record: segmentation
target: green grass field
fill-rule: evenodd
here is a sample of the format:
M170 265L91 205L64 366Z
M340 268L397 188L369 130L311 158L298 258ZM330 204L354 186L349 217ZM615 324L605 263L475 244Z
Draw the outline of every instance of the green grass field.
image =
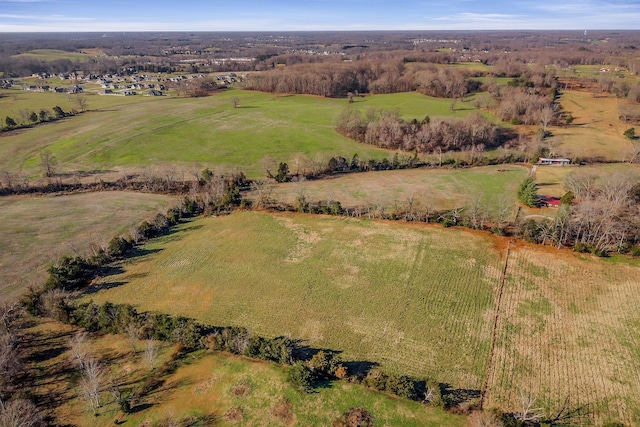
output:
M87 256L92 245L98 247L107 243L111 238L120 233L126 233L129 227L133 226L159 212L163 212L174 203L172 198L168 196L117 192L105 192L52 197L39 197L13 196L0 198L0 275L3 279L0 289L0 300L18 296L30 285L40 285L46 277L46 269L49 264L56 261L60 256L78 253Z
M411 197L423 206L434 210L450 209L468 205L477 197L488 204L491 211L497 210L502 205L508 204L515 206L517 185L527 176L528 171L524 166L508 165L460 169L419 169L375 172L341 175L322 180L280 184L273 191L273 199L293 204L302 191L312 201L339 200L343 207L370 206L404 207Z
M575 77L591 79L596 81L603 77L609 78L618 81L624 81L627 83L637 82L637 77L625 70L619 70L617 66L610 64L604 65L600 64L594 65L573 65L565 69L558 70L557 75L560 77ZM602 68L610 70L607 72L600 72Z
M188 167L195 162L217 168L239 168L252 177L263 177L265 173L261 160L266 156L282 161L289 161L295 154L303 154L311 158L323 155L342 155L350 157L357 152L364 158L380 158L388 156L388 152L351 141L336 133L333 127L336 118L348 104L345 99L329 99L306 96L283 96L277 98L270 94L232 90L205 98L193 99L164 98L156 100L137 96L132 102L123 97L89 97L89 109L101 108L66 120L2 135L0 147L0 169L24 169L35 175L38 171L38 153L46 147L57 157L64 171L87 170L163 164L171 162ZM446 114L448 100L430 98L414 93L360 97L354 106L363 110L371 107L402 108L403 117L422 119L426 115ZM37 103L42 102L49 108L54 105L44 93L41 98L32 104L7 97L0 99L0 105L6 105L7 111L16 111L29 105L35 110ZM240 97L240 108L233 108L231 98ZM456 114L469 113L461 108ZM115 104L100 107L102 102ZM464 108L472 108L468 103Z
M612 96L594 98L589 92L563 91L559 101L563 110L572 114L575 119L573 124L562 127L552 127L551 131L553 135L550 139L552 156L573 158L578 157L602 157L607 160L621 161L628 157L633 143L624 137L623 132L632 125L621 122L619 118L619 100Z
M501 254L492 249L492 241L482 236L458 230L445 234L440 230L422 226L407 227L400 224L292 215L270 215L246 212L220 218L201 219L181 226L180 231L145 247L156 254L142 257L126 266L123 274L102 279L101 284L126 283L90 296L97 301L129 302L144 310L155 310L192 316L213 325L242 325L259 334L270 336L285 335L306 340L310 345L343 351L347 359L376 362L393 371L429 377L462 388L477 389L481 386L488 356L494 290L499 278Z
M162 383L135 404L133 413L125 416L108 392L102 393L102 405L96 418L79 395L77 374L73 370L65 369L71 356L66 341L74 331L71 327L47 321L30 328L27 332L39 338L36 351L53 356L32 364L32 368L57 380L48 382L40 376L32 390L37 397L59 396L59 404L50 410L56 421L75 425L112 426L117 418L123 426L161 425L171 418L176 421L192 416L209 416L210 421L195 425L275 425L326 426L350 408L363 406L372 414L376 425L435 427L445 426L462 427L466 417L449 414L440 409L370 391L362 386L340 381L307 394L296 392L286 379L287 368L261 361L256 361L241 357L203 351L190 354L178 361L176 371L163 374L151 372L142 351L144 343L138 343L138 354L133 353L126 338L112 335L93 336L88 340L90 353L101 360L107 368L107 376L116 379L124 393L139 389L144 382L154 377ZM168 361L175 347L160 343L159 366Z
M55 60L66 59L73 61L88 62L93 57L86 53L72 52L54 49L35 49L28 52L12 56L15 58L27 58L45 62L50 62Z
M386 369L432 378L459 388L479 390L487 377L487 406L517 411L521 392L531 395L548 414L560 409L568 395L570 409L584 408L591 423L614 419L636 424L640 419L635 403L640 397L640 384L636 379L640 338L639 319L632 308L640 304L640 261L621 258L608 261L547 248L533 248L526 245L511 248L501 307L495 307L502 276L506 240L477 233L420 225L289 214L272 215L244 212L225 217L201 219L181 225L178 232L147 244L147 253L125 264L123 273L99 280L108 289L86 296L100 302L133 303L140 310L154 310L194 317L210 324L243 326L267 336L286 335L305 340L309 345L342 351L345 358L378 362ZM488 365L496 310L498 315L496 342L492 366Z
M95 110L119 108L126 105L158 101L158 98L139 96L123 97L125 96L102 96L95 93L74 94L70 95L64 93L46 92L42 93L38 92L30 92L15 88L13 89L4 89L0 90L0 117L3 122L6 116L10 116L18 121L19 117L19 111L25 109L38 113L41 109L52 110L54 106L60 106L64 111L79 110L76 99L81 96L87 100L89 110ZM64 84L53 81L50 85L59 86L67 86L71 83ZM36 84L48 84L40 82Z

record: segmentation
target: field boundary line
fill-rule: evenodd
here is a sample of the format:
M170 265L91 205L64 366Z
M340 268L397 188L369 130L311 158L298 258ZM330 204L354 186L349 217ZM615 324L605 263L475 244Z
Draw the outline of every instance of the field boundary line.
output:
M510 253L510 247L511 241L509 241L507 246L504 264L500 281L497 298L492 333L490 349L488 362L480 398L479 406L481 411L483 408L484 402L489 383L490 378L493 373L493 362L497 337L497 330L502 297L506 280L506 276L507 272Z

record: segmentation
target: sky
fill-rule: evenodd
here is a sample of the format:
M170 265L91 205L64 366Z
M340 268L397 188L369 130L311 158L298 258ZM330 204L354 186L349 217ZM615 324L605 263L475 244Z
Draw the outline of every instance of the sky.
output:
M416 0L219 0L201 1L173 0L0 0L0 32L139 31L249 31L360 30L557 30L640 29L640 0L577 0L569 1L547 0L512 1L504 0L450 0L446 1Z

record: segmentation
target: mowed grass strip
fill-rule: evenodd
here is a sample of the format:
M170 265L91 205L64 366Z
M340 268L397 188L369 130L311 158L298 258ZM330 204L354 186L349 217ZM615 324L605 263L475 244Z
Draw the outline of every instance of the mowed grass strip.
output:
M124 273L101 279L99 285L121 285L89 295L93 300L135 304L139 310L153 310L193 317L209 324L243 326L258 334L273 336L285 335L304 340L311 346L343 351L346 359L380 363L388 370L432 378L462 388L479 389L482 383L489 351L494 295L500 273L501 256L487 237L458 230L442 230L437 228L303 215L272 215L240 211L227 217L201 219L182 225L177 232L148 244L145 254L123 265Z
M29 285L40 285L46 278L46 267L63 255L78 253L87 256L92 245L97 248L108 243L111 238L118 234L127 232L129 228L159 212L165 212L168 207L175 203L173 198L168 196L120 192L103 192L52 197L37 197L13 196L0 198L0 276L4 279L0 287L0 300L16 296L23 292Z
M214 167L239 168L252 177L263 177L266 173L261 161L266 155L278 161L288 161L296 154L303 154L312 159L321 155L342 155L350 158L356 152L363 158L381 158L389 156L389 152L346 139L334 131L335 121L340 112L349 105L345 99L330 99L307 96L275 96L265 93L231 90L203 98L194 99L133 97L141 101L130 104L122 103L61 121L3 135L0 147L0 168L14 170L22 168L34 174L38 172L39 154L46 147L60 160L62 171L108 169L120 166L137 166L156 165L171 162L190 166L195 162ZM447 114L448 100L431 98L414 93L361 97L354 105L364 111L371 107L388 108L399 107L406 119L422 119L427 115ZM7 107L7 111L19 110L18 105L28 105L23 102L0 99ZM109 98L96 95L89 99L89 109L98 108L99 102L92 106L93 99ZM232 97L240 98L239 108L233 108ZM470 109L455 114L467 114L474 109ZM51 100L43 107L52 108Z
M640 412L637 403L640 399L640 320L636 308L640 302L640 262L631 260L627 262L612 262L562 251L536 249L526 246L512 248L499 317L497 342L486 407L497 406L509 411L518 411L522 393L537 400L536 406L540 406L552 413L557 413L566 402L570 411L580 410L598 425L606 421L619 421L629 425L640 424Z
M515 165L502 165L463 169L419 169L373 172L339 175L327 179L294 183L278 184L273 193L273 199L293 204L302 193L312 201L339 200L343 207L368 206L406 207L410 199L424 207L439 210L467 206L475 200L483 202L491 212L496 211L503 205L515 206L517 186L528 174L527 167Z

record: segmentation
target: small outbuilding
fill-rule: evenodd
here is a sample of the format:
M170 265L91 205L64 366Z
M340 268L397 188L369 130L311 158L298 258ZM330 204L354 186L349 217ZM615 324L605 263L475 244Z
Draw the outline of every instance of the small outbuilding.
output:
M562 158L540 158L537 164L540 165L548 165L559 166L563 166L571 164L571 160L570 159Z
M557 208L561 206L561 199L557 197L545 196L540 196L540 205L543 207L552 207Z

